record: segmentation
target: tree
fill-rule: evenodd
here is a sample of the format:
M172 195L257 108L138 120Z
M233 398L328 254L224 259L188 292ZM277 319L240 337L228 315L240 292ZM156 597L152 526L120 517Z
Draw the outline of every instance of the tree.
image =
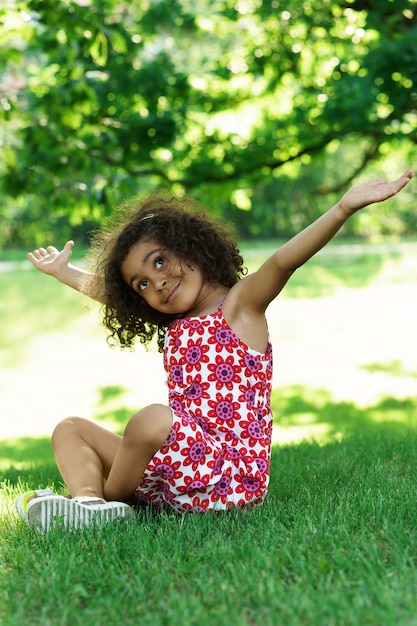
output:
M228 206L250 209L252 192L279 174L288 163L299 163L322 154L336 142L357 140L358 152L354 163L340 170L329 188L342 189L392 141L416 141L417 66L415 48L417 25L415 0L350 1L320 0L316 2L243 0L139 0L129 3L118 0L10 0L0 11L3 22L0 40L6 50L3 75L16 77L25 85L11 90L3 80L3 115L7 131L2 186L4 195L15 198L13 220L3 208L11 239L18 237L12 226L22 219L35 226L47 213L50 227L70 230L92 228L125 197L157 185L170 186L175 192L189 191L215 201L219 211Z

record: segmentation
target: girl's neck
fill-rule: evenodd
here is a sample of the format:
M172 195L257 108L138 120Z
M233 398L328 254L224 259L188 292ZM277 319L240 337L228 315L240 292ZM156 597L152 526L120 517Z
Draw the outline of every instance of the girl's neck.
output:
M229 288L225 287L222 285L216 285L206 294L204 298L196 304L197 305L185 313L180 317L198 317L216 312L219 306L229 291Z

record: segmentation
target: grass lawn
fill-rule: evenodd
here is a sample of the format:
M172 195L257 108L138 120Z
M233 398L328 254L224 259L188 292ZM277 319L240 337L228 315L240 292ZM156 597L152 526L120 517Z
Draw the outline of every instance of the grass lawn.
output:
M272 402L277 422L269 495L262 508L207 516L138 513L137 523L68 533L57 530L40 537L21 524L14 510L14 498L25 489L49 486L64 490L50 452L48 433L64 410L91 416L119 430L144 395L163 390L156 373L160 365L159 354L106 352L101 331L96 329L94 314L86 315L78 295L38 273L22 269L0 273L2 334L0 340L2 416L0 426L0 476L2 491L0 519L0 624L6 626L151 625L316 626L392 626L417 625L417 397L416 320L417 245L387 247L340 247L330 247L299 272L270 312L269 323L275 349L276 382ZM256 265L269 250L267 245L246 250L249 264ZM145 381L141 378L140 365L147 360ZM48 405L55 405L56 414L48 414Z
M251 511L202 516L138 515L137 523L68 534L56 530L45 536L36 536L16 520L9 507L22 486L5 487L6 510L0 526L1 554L0 621L4 626L37 625L168 625L176 624L236 626L265 625L393 626L417 623L417 499L416 430L382 428L322 445L310 441L274 449L271 490L265 505ZM25 476L33 486L58 478L52 465L28 470Z

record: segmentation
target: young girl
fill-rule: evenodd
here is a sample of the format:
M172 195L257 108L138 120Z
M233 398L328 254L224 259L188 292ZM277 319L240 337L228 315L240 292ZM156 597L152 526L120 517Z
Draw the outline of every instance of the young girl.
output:
M245 276L241 257L234 241L224 229L194 209L189 200L152 196L140 204L119 214L119 224L96 236L95 247L102 251L93 275L70 264L73 242L68 242L60 253L55 247L41 248L28 255L35 268L104 303L104 324L121 347L131 346L137 337L145 345L155 336L163 353L168 387L168 405L154 404L139 411L127 423L122 437L80 417L68 417L56 427L51 440L57 464L69 492L68 496L55 495L50 489L29 492L20 496L17 502L18 513L31 527L46 531L57 522L71 528L135 514L130 504L134 499L157 506L168 506L179 512L221 510L260 504L266 496L269 478L272 420L270 405L272 354L265 315L269 303L279 294L294 271L308 260L332 238L351 215L364 206L385 200L399 192L413 177L412 171L407 171L394 183L379 179L351 188L334 207L276 251L255 273Z

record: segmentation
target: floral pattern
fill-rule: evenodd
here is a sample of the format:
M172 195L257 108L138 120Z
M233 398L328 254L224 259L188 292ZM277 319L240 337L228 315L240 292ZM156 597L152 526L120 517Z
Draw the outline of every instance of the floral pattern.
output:
M269 343L265 355L252 350L237 337L224 318L221 304L215 313L197 318L184 318L173 322L167 330L164 357L170 406L173 414L172 428L167 440L151 460L136 491L137 498L159 506L169 505L179 511L227 510L234 507L246 507L261 503L264 499L268 488L272 426L270 399L272 375L272 349Z

